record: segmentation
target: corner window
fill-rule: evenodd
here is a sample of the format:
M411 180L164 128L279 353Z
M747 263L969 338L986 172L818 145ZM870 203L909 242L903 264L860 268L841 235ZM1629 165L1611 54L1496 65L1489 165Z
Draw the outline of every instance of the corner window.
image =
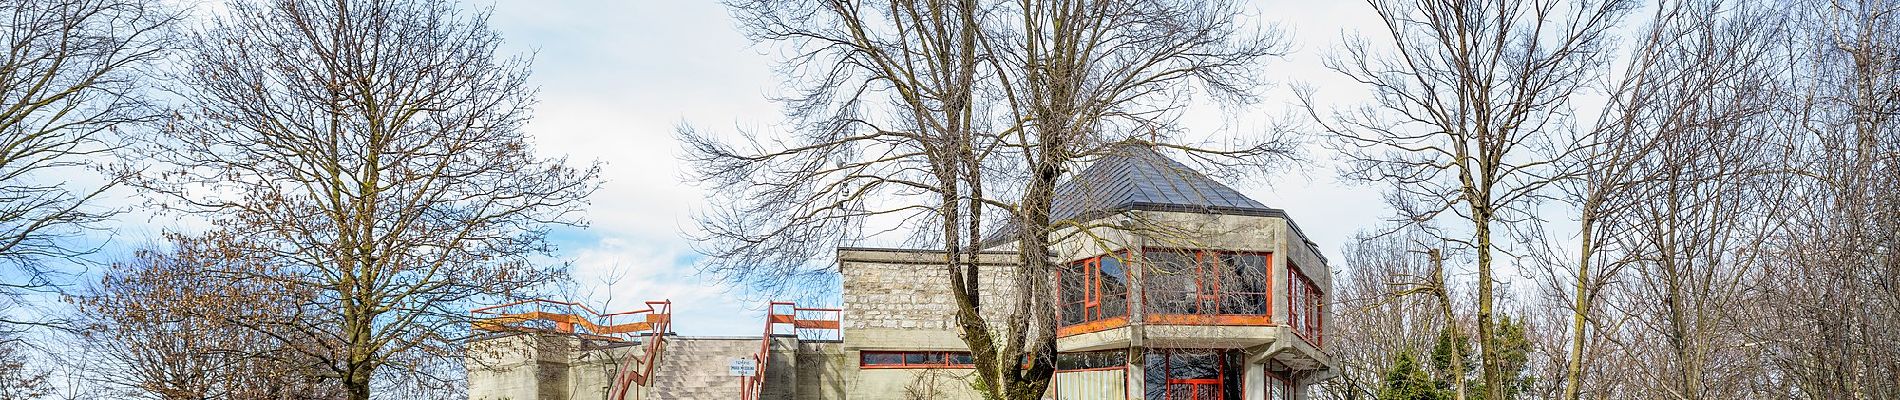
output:
M1293 264L1288 263L1288 324L1296 333L1316 347L1321 345L1323 332L1323 294L1317 286Z
M1059 272L1061 311L1061 327L1113 319L1127 316L1128 274L1121 258L1122 254L1110 254L1083 260L1069 265Z

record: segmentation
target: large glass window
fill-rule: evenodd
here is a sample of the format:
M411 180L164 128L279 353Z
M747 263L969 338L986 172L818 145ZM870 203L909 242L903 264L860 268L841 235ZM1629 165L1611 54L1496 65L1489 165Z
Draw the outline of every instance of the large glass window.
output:
M1144 260L1150 267L1145 278L1146 311L1151 314L1195 314L1199 313L1201 303L1200 299L1201 287L1198 266L1196 260L1197 252L1186 252L1166 250L1150 250L1145 253Z
M1103 351L1060 353L1057 357L1057 369L1063 371L1114 368L1126 367L1127 359L1126 352L1122 350L1103 350Z
M1227 315L1248 315L1265 316L1270 311L1267 270L1270 258L1267 254L1199 250L1150 250L1144 253L1144 259L1151 268L1147 270L1144 296L1148 312L1155 315L1182 314Z
M1315 346L1322 344L1323 324L1323 294L1315 284L1295 266L1289 262L1288 275L1288 290L1289 304L1288 313L1289 325L1295 332Z
M1062 306L1061 318L1062 326L1067 326L1127 316L1128 273L1118 253L1086 259L1069 265L1062 270L1059 277Z
M1268 400L1293 400L1292 387L1289 380L1281 373L1273 371L1266 371L1265 394L1264 398Z
M1146 354L1144 362L1145 385L1144 398L1150 400L1241 400L1241 373L1244 369L1240 352L1231 350L1150 348Z
M968 352L926 351L865 351L860 353L860 367L865 368L968 368L973 366L973 361Z

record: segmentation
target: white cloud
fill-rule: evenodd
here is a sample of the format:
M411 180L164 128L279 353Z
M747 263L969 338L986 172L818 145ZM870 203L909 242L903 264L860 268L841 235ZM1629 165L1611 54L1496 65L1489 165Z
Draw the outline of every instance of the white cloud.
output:
M771 58L763 55L736 32L727 12L718 2L606 1L506 1L497 3L493 23L509 41L505 51L537 54L533 81L542 88L540 106L528 129L545 155L571 157L571 162L603 161L605 182L587 216L593 223L585 241L564 243L582 293L593 292L597 302L611 295L618 309L646 299L672 298L677 305L676 330L693 335L756 335L762 322L758 311L722 286L693 276L691 246L679 233L691 224L690 213L705 196L685 182L673 129L683 120L713 130L768 124L779 119L778 109L764 97L780 88ZM1317 167L1272 175L1267 183L1236 185L1268 205L1288 210L1326 253L1334 255L1353 233L1377 223L1383 209L1374 190L1336 183L1326 154L1315 154ZM1269 80L1282 84L1302 82L1321 88L1321 102L1352 102L1360 89L1320 66L1321 52L1370 15L1362 3L1276 1L1258 3L1260 20L1277 21L1294 30L1296 53L1265 68ZM1274 87L1262 103L1225 122L1217 114L1186 122L1197 129L1233 129L1229 124L1263 125L1269 115L1276 116L1293 101L1285 87ZM619 275L617 283L601 283Z
M762 305L739 301L737 293L729 290L727 286L704 280L693 275L685 260L692 258L691 254L680 249L608 237L572 252L572 273L580 296L590 305L602 307L601 312L615 312L644 308L644 301L671 300L675 317L673 330L685 335L733 335L756 334L763 329Z

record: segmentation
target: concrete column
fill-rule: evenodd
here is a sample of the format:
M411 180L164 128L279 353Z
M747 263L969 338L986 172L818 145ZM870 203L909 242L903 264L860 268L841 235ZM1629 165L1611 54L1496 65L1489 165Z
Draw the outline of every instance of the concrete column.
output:
M472 343L468 351L469 396L473 400L494 399L568 399L570 395L570 363L577 341L570 336L547 334L526 333L488 339Z
M1265 365L1260 363L1246 363L1243 375L1243 398L1247 400L1267 400L1265 397L1267 381L1265 374Z
M1145 399L1145 369L1146 349L1141 347L1132 347L1127 350L1128 359L1128 368L1126 372L1126 390L1128 399Z

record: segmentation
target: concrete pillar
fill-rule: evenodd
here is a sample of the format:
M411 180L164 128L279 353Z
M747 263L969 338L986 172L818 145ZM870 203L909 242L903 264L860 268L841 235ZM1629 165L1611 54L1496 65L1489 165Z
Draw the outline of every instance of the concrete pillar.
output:
M1128 358L1128 367L1126 374L1126 389L1128 399L1145 399L1146 394L1145 369L1146 349L1141 347L1132 347L1127 350Z
M1247 363L1244 368L1243 377L1243 398L1247 400L1269 400L1265 398L1267 380L1265 373L1265 365L1261 363Z
M573 352L578 343L575 338L559 335L526 333L480 340L471 344L467 354L469 397L473 400L503 399L520 400L540 400L545 399L564 400L570 397L569 370Z

